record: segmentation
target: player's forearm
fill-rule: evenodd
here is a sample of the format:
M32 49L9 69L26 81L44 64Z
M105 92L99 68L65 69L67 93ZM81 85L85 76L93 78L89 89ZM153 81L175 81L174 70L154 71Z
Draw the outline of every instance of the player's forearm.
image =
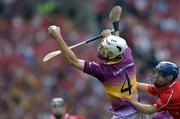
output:
M148 86L151 84L142 83L138 83L137 81L137 87L138 91L144 92L145 93L149 93L148 88Z
M154 105L146 104L141 103L137 101L136 101L132 102L132 103L136 109L146 114L152 114L158 111L156 107Z
M78 62L78 58L76 56L72 51L70 48L69 50L69 48L65 42L64 41L62 37L60 36L56 38L56 42L57 42L62 53L64 54L66 59L67 59L70 64L72 64L72 65L77 63Z

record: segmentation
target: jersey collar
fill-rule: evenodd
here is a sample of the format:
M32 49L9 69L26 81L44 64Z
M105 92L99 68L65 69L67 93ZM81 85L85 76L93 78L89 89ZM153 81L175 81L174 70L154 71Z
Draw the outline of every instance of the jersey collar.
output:
M166 86L159 88L160 90L169 89L177 82L175 80L174 82Z
M122 58L116 61L109 61L104 64L116 64L122 61L123 59L123 55Z

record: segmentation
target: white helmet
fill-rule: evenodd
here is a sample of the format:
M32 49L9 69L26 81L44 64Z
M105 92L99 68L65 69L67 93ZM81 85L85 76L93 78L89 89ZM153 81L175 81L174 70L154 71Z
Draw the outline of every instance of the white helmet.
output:
M101 42L101 45L108 51L106 51L107 53L106 52L106 56L108 52L112 52L113 54L114 55L110 57L104 56L107 57L107 59L111 59L119 57L123 54L124 50L129 46L125 43L127 42L122 38L117 36L111 35L102 39L104 40Z
M64 99L62 98L53 98L51 103L52 105L61 106L65 105Z

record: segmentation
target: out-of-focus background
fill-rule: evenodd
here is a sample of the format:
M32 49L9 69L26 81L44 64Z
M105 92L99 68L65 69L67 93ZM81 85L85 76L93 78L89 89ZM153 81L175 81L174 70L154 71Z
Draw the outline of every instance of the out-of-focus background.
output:
M43 63L42 60L46 53L59 49L55 43L48 35L47 29L49 25L56 25L60 26L64 38L69 46L96 36L101 33L102 30L108 28L112 28L112 24L108 18L109 12L114 5L122 5L123 11L120 22L120 27L121 37L125 38L133 51L137 70L137 78L139 82L146 82L150 83L149 74L151 70L159 61L166 60L174 62L180 66L180 8L179 10L180 0L0 0L0 119L48 119L51 110L50 106L50 102L53 97L63 97L67 102L69 106L69 110L71 114L79 114L84 116L88 119L108 119L111 115L107 108L108 106L107 98L99 81L92 77L76 70L69 65L62 56L58 56L47 63ZM98 44L96 41L73 50L79 58L99 61L96 55L96 51ZM143 94L141 98L148 102L150 98Z

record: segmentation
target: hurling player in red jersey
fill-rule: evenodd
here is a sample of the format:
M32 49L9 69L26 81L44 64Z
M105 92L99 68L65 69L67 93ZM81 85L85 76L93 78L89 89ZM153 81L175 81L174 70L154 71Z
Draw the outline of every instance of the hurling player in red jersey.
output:
M53 98L51 103L52 107L52 116L51 114L50 119L86 119L82 116L74 115L69 115L67 112L67 105L65 103L63 98Z
M141 83L137 83L138 87L138 91L142 91L143 92L148 93L154 96L158 96L158 100L155 101L151 104L145 104L138 102L135 98L131 100L131 103L140 111L147 114L151 114L160 111L165 111L169 113L174 119L180 119L180 81L178 81L178 76L179 70L177 65L171 62L163 61L162 61L153 69L152 74L152 81L153 85L149 84Z

